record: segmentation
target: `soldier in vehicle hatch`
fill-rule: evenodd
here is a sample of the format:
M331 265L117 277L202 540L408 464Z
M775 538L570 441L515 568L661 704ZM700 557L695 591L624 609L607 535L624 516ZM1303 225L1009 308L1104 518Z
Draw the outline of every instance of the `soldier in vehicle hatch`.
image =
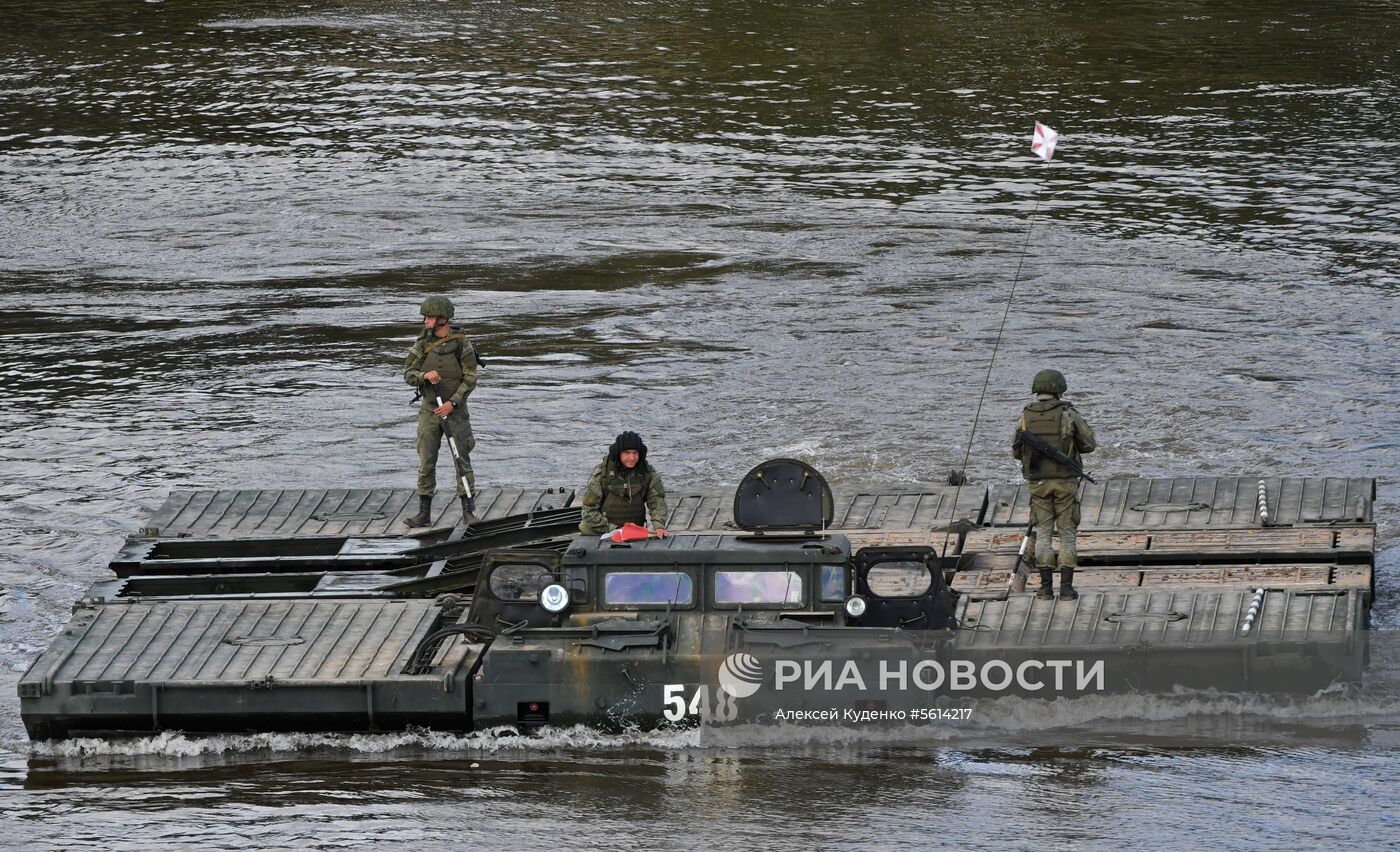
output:
M636 432L623 431L609 448L607 458L593 470L582 499L581 533L599 535L621 527L625 523L646 525L649 514L653 532L664 539L669 533L663 526L669 516L661 476L647 460L647 447Z
M1013 437L1012 454L1022 462L1023 474L1030 487L1030 512L1036 538L1034 556L1040 579L1038 599L1054 599L1053 572L1057 565L1060 570L1060 599L1072 600L1079 597L1072 584L1077 561L1076 536L1080 517L1079 480L1083 473L1080 454L1092 452L1097 446L1093 431L1072 405L1059 397L1068 389L1065 377L1054 369L1044 369L1034 376L1031 390L1038 398L1024 408ZM1057 530L1060 538L1058 560L1052 546L1052 535ZM1030 446L1032 441L1046 445L1049 452Z
M404 374L405 382L421 391L422 400L417 423L416 444L420 462L417 484L419 512L405 521L411 527L429 526L432 519L432 502L436 489L436 468L444 430L454 439L461 456L461 470L453 477L467 524L475 521L474 509L475 481L469 455L475 444L465 400L477 384L478 359L471 342L450 324L455 308L446 296L428 296L422 303L423 329L407 357ZM461 480L464 475L470 492L464 490Z

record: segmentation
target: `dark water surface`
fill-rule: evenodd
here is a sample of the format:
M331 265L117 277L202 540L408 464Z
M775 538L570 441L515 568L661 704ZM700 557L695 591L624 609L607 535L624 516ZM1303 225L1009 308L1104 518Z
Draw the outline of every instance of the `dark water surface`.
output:
M994 729L1067 725L1058 749L976 747L942 730L846 739L710 741L690 735L609 737L578 730L531 742L433 736L159 738L122 744L29 744L19 720L14 683L116 549L173 488L409 486L413 413L398 373L425 292L447 293L489 362L472 405L481 482L577 486L621 427L642 431L671 484L727 484L764 456L801 455L839 483L931 482L960 463L1032 209L1039 207L972 452L971 474L994 482L1015 477L1003 443L1033 371L1057 364L1102 439L1093 467L1101 475L1279 474L1381 478L1378 627L1395 628L1400 528L1399 175L1400 7L1378 2L1086 2L820 3L12 2L0 10L0 587L0 805L9 844L65 847L536 846L813 848L841 840L896 848L937 845L1384 846L1398 838L1399 702L1240 710L1207 702L1002 710ZM1056 162L1043 166L1027 150L1036 118L1064 134ZM1216 745L1176 747L1203 725Z

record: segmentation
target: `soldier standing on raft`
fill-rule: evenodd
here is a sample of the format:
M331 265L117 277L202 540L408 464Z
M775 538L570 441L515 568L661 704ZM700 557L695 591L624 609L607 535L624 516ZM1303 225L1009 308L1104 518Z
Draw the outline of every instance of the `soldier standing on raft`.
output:
M419 513L405 520L410 527L428 526L432 520L432 502L436 489L436 468L444 430L454 439L461 456L461 468L453 478L462 503L464 520L469 524L476 521L474 498L476 487L469 455L475 444L465 401L477 384L478 359L470 340L450 326L455 308L446 296L429 296L422 303L423 329L407 357L404 374L405 382L421 391L422 401L417 422L416 445L420 462L418 478ZM464 475L471 493L464 491L461 480Z
M607 458L593 470L582 499L581 533L598 535L619 528L627 522L645 526L649 514L655 535L664 539L669 534L663 526L669 516L661 477L647 460L647 447L636 432L623 431L609 448Z
M1092 429L1071 404L1059 398L1067 389L1066 378L1058 371L1046 368L1033 376L1032 391L1038 398L1024 408L1013 437L1012 455L1021 461L1023 474L1030 487L1030 514L1036 537L1034 556L1040 579L1037 599L1054 599L1052 577L1058 562L1052 544L1052 536L1057 530L1059 535L1058 567L1060 571L1060 599L1073 600L1079 597L1072 584L1074 571L1077 566L1076 534L1080 517L1079 480L1083 473L1080 454L1095 451L1096 442ZM1063 457L1058 459L1029 444L1036 438Z

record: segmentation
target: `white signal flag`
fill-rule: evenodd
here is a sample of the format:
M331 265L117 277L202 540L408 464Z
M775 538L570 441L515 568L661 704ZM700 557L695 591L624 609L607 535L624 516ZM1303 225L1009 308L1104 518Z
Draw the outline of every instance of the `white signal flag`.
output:
M1053 129L1036 121L1031 148L1034 153L1048 163L1052 159L1059 134Z

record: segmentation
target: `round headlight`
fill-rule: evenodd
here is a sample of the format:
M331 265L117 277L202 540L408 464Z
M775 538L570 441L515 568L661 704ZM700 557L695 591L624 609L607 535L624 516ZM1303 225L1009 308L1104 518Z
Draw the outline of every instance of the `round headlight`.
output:
M569 604L569 594L565 587L559 584L552 584L547 586L541 591L539 600L542 607L551 614L557 614L563 611Z
M846 611L851 618L859 618L866 612L867 604L865 600L859 596L852 596L846 600L845 605Z

